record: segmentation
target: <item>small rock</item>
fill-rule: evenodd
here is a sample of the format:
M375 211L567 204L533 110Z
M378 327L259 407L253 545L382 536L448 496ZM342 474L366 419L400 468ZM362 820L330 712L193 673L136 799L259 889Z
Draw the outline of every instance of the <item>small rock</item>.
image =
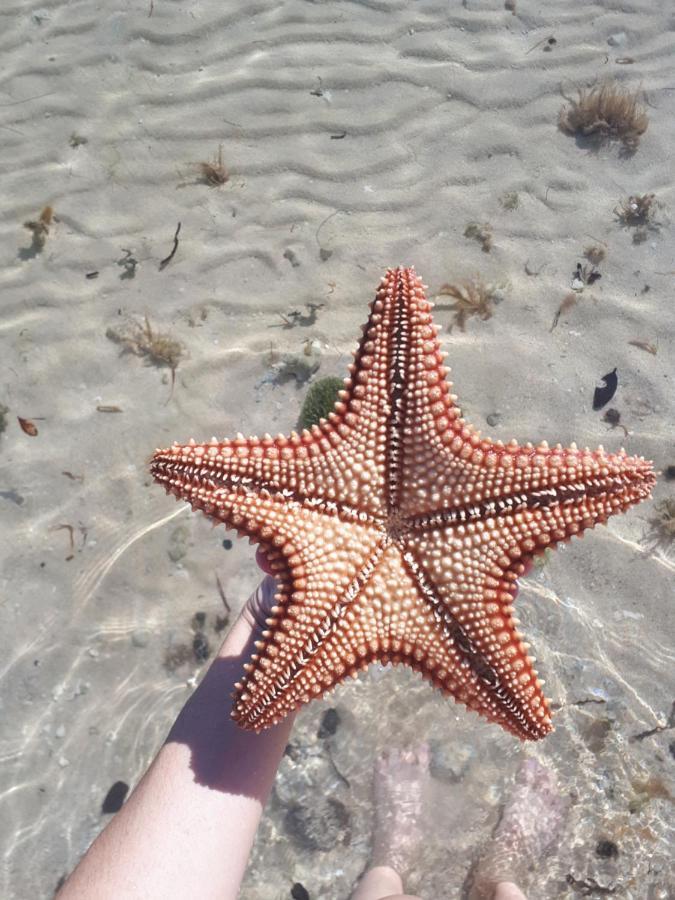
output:
M188 549L189 532L186 526L181 525L175 528L169 537L168 555L172 562L178 562L187 555Z
M117 812L121 809L129 789L129 785L121 780L115 782L108 791L102 803L101 810L102 814L112 814Z
M233 542L229 539L225 539L222 541L222 545L225 550L229 550L233 547Z
M65 726L62 724L55 729L54 736L59 739L64 739L66 732Z
M616 859L619 855L619 849L616 843L607 839L599 841L596 847L596 855L605 859Z
M285 818L286 828L296 842L306 849L328 851L339 845L348 846L351 838L350 813L345 805L335 798L318 796L311 806L306 804L296 804L290 808Z
M145 648L148 644L150 640L150 632L145 629L137 629L132 633L131 638L132 645L139 648Z
M624 46L627 40L627 36L624 31L611 34L607 40L608 44L613 47L620 47Z
M335 734L340 723L340 716L336 708L330 708L323 714L317 734L318 739L324 739Z
M203 611L199 611L194 614L192 621L192 626L193 630L198 631L202 631L205 625L206 619L206 613Z
M283 255L285 259L289 261L293 267L300 267L300 261L294 251L290 249L285 250Z
M290 892L292 900L311 900L309 892L307 890L301 883L297 882L292 887Z
M58 763L61 768L65 768L69 766L70 762L66 757L62 756L58 759Z
M204 662L209 658L211 651L207 637L203 633L199 632L193 637L192 647L193 653L196 661L200 663Z
M321 261L327 261L333 255L333 251L325 248L320 248L319 254Z
M490 413L486 418L487 424L493 427L498 425L501 417L500 413Z

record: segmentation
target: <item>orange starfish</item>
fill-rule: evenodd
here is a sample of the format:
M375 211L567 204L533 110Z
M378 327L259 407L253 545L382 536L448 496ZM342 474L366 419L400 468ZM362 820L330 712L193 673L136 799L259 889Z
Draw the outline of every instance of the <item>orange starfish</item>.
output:
M464 422L445 377L447 373L424 287L412 268L389 269L378 289L349 376L330 417L303 434L194 443L155 452L151 474L171 493L264 546L279 590L265 631L237 689L232 715L243 728L260 731L371 663L403 663L415 669L445 693L525 740L543 738L552 728L549 708L512 614L517 580L532 557L648 497L655 480L651 463L639 457L556 446L492 442Z

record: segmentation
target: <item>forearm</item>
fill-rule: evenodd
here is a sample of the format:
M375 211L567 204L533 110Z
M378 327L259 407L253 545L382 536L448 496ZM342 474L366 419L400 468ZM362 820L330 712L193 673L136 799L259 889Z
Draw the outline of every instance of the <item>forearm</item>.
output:
M60 893L59 900L122 898L186 898L236 898L260 817L291 729L293 717L258 735L241 730L230 717L230 695L241 672L251 634L250 625L240 617L203 680L182 711L167 740L129 799L87 852Z

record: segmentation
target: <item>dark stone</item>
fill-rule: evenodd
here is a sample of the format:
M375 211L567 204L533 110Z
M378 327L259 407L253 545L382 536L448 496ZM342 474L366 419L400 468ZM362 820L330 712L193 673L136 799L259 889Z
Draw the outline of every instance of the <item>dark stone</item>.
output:
M289 809L285 818L285 826L291 836L302 848L314 851L328 851L339 845L347 846L350 842L351 836L350 814L346 806L340 801L334 798L317 797L312 805L296 804Z
M599 841L596 847L596 855L604 859L616 859L619 855L619 849L616 843L612 841L604 839Z
M499 422L501 417L499 413L490 413L486 418L487 424L492 427L496 426Z
M665 468L664 472L665 480L670 481L675 480L675 465L670 465Z
M336 708L330 708L323 714L317 734L318 738L323 739L334 735L335 734L340 723L340 716Z
M620 411L614 408L610 408L606 410L603 416L603 420L609 424L615 426L619 424L621 416Z
M112 814L117 812L121 809L129 789L129 785L122 781L116 781L111 787L107 793L102 805L101 810L103 814Z
M198 632L194 637L192 644L192 648L194 656L197 662L205 662L209 657L211 653L210 645L206 636L202 632Z
M301 883L295 883L292 887L290 893L292 900L311 900L309 892L306 889Z
M192 628L196 631L202 631L204 627L206 620L206 613L202 611L199 611L194 614L192 621Z
M225 550L229 550L232 548L233 544L232 540L228 539L224 539L222 542L222 545Z

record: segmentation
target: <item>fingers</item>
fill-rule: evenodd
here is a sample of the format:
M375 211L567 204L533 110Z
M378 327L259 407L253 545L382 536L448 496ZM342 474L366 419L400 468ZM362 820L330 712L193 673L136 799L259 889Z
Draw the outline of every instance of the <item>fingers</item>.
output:
M268 561L264 552L259 546L256 551L256 563L267 575L271 575L272 571Z

